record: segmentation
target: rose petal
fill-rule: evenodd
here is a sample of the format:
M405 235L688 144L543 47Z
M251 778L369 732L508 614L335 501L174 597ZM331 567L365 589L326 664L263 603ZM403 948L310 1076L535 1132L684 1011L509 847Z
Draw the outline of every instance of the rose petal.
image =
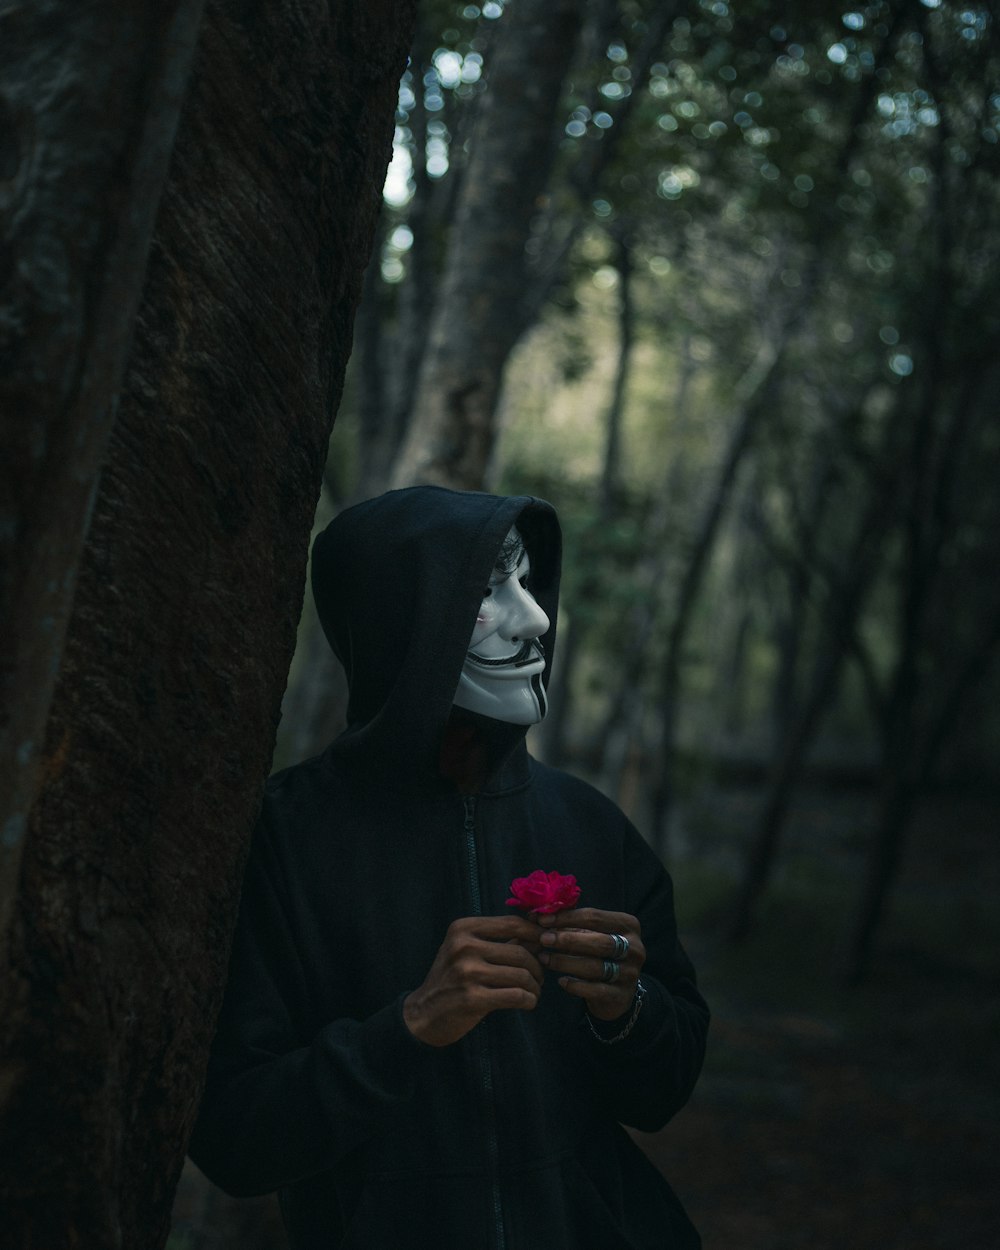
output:
M536 869L526 877L515 878L510 885L512 897L507 900L506 905L519 907L533 914L552 914L573 907L579 899L581 891L573 875Z

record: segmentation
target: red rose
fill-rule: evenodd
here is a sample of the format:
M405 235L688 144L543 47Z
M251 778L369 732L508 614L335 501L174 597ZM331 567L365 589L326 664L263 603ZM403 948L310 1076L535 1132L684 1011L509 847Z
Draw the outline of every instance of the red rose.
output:
M557 872L546 873L541 870L535 870L528 877L516 878L510 884L512 896L506 902L506 906L517 907L531 914L551 914L574 907L582 894L574 875L563 875Z

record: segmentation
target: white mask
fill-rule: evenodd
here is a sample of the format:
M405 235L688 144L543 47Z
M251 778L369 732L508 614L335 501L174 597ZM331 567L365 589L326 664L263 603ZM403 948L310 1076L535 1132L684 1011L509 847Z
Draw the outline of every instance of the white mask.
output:
M549 630L549 619L527 588L530 561L517 528L512 528L505 539L479 610L454 700L456 706L497 720L520 725L530 725L541 721L545 714L546 704L542 676L545 664L543 650L537 639Z

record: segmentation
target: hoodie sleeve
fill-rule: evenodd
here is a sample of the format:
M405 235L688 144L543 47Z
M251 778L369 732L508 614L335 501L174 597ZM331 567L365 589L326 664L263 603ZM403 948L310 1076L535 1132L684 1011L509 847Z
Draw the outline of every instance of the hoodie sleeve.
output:
M694 968L678 940L671 879L655 855L634 828L628 827L625 844L625 879L630 911L639 918L647 960L639 977L647 992L634 1026L624 1040L608 1043L596 1040L585 1018L580 1024L589 1037L590 1057L597 1095L608 1114L627 1125L645 1132L658 1131L687 1101L698 1078L704 1058L709 1017L708 1007L697 989ZM629 1016L605 1026L597 1025L599 1033L614 1036L624 1028Z
M190 1156L212 1181L234 1196L251 1196L273 1191L332 1167L349 1150L390 1126L396 1107L412 1095L417 1068L432 1052L409 1033L402 1016L402 996L365 1020L335 1019L306 1038L298 1021L305 1019L305 980L281 898L281 871L262 824L258 829L246 872L226 991L209 1062L206 1087L190 1147Z

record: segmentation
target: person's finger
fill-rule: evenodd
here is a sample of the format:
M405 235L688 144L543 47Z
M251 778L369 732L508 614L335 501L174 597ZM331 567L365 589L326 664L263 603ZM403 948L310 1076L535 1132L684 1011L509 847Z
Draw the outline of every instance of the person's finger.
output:
M625 967L641 969L645 961L645 949L639 937L635 935L628 939L629 945L625 953L620 953L620 944L615 942L610 934L575 930L551 931L543 932L538 959L545 966L552 966L547 956L570 956L602 962L611 961Z
M500 1009L530 1011L538 1005L538 994L531 994L528 990L516 987L503 987L490 990L484 999L485 1009L484 1014Z
M594 982L602 982L605 978L607 960L571 955L555 955L544 953L541 959L542 965L551 972L564 974ZM619 963L619 976L613 984L630 975L623 966Z
M630 914L613 912L592 908L576 908L549 915L541 916L538 923L545 928L560 930L575 928L608 934L617 932L629 936L640 931L639 923L636 917Z
M454 922L450 928L450 932L469 932L482 939L500 942L520 941L529 943L538 941L539 931L535 923L520 915L504 915L502 916L484 916L464 917Z
M569 977L561 977L558 983L565 992L586 1002L588 1010L598 1018L606 1020L617 1019L628 1011L634 999L635 986L608 985Z
M486 941L478 943L472 950L476 956L485 962L497 967L517 967L525 969L541 984L545 978L540 962L533 954L517 943L501 944Z
M470 975L471 983L480 988L498 989L507 988L521 989L536 996L540 993L541 984L538 979L530 970L506 965L496 965L484 963Z
M540 939L540 945L543 950L566 952L581 955L588 955L594 958L612 958L618 948L609 934L574 929L561 931L546 931ZM629 940L629 954L633 947L633 940Z

